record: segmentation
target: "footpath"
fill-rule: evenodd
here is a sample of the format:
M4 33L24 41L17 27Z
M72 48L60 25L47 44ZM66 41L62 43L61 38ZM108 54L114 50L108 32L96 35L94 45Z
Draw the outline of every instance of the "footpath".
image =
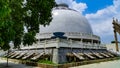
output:
M8 67L6 66L7 64L7 60L5 60L1 58L0 59L0 68L41 68L39 67L28 66L23 64L14 63L10 61L9 60Z

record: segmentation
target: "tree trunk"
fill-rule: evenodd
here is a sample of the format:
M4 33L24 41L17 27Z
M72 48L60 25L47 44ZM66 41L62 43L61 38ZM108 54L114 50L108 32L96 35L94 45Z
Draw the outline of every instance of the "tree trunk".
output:
M6 66L8 67L8 59L9 51L8 49L7 56L7 62Z

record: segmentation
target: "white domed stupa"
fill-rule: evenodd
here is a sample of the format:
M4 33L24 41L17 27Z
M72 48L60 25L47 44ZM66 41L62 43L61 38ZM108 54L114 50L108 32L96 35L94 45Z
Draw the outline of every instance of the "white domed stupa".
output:
M52 61L53 63L60 64L72 62L77 62L87 60L100 59L108 57L108 58L113 57L113 55L109 55L112 54L107 51L105 46L100 43L100 37L96 35L93 34L91 27L89 23L85 17L78 12L72 9L68 8L69 7L65 4L59 4L57 7L53 8L52 15L53 18L49 25L48 25L45 27L41 25L40 26L40 31L41 32L37 33L36 38L38 39L37 43L35 43L31 46L21 46L21 50L17 50L14 52L24 53L24 54L16 56L17 58L25 60L28 59L35 61L38 61L47 57L48 61ZM24 56L25 53L28 56ZM107 54L108 52L109 54Z
M43 26L40 27L40 33L45 33L60 32L66 32L64 33L72 32L83 33L92 34L92 30L91 27L88 22L87 19L78 12L74 10L67 8L69 7L63 4L60 4L59 6L53 9L52 13L53 15L52 16L53 18L51 23L49 23L51 24L45 27Z
M86 18L83 16L78 12L72 9L68 8L69 7L65 4L59 4L58 6L53 9L52 14L53 14L52 16L53 18L49 25L48 25L45 27L41 25L40 26L40 33L37 34L37 38L40 39L47 39L52 37L54 32L61 32L65 33L64 36L65 36L69 39L72 39L80 41L84 39L92 39L87 41L90 42L91 42L91 41L96 43L100 43L100 38L98 36L94 35L93 34L91 27Z

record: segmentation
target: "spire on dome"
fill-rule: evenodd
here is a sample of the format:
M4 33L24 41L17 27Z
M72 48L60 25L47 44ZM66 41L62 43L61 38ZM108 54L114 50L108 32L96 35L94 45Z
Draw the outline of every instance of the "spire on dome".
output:
M57 5L60 6L65 7L69 7L67 2L64 0L56 0Z
M68 5L64 3L60 3L62 4L58 4L58 6L64 7L68 7Z

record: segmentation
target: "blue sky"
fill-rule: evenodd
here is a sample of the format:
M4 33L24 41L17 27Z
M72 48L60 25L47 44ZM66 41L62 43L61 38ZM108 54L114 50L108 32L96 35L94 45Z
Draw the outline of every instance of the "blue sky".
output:
M55 0L58 4L62 2L63 3L65 3L69 5L69 8L71 8L78 11L79 12L86 17L91 25L92 29L93 29L93 33L96 35L100 36L101 38L102 43L109 43L114 40L113 28L111 27L113 27L112 24L113 17L118 18L116 19L120 20L120 0ZM118 34L118 38L120 41L120 37Z
M77 3L84 2L82 3L86 3L88 8L86 9L84 13L86 14L87 13L94 13L98 10L102 9L108 6L113 4L113 0L76 0Z

